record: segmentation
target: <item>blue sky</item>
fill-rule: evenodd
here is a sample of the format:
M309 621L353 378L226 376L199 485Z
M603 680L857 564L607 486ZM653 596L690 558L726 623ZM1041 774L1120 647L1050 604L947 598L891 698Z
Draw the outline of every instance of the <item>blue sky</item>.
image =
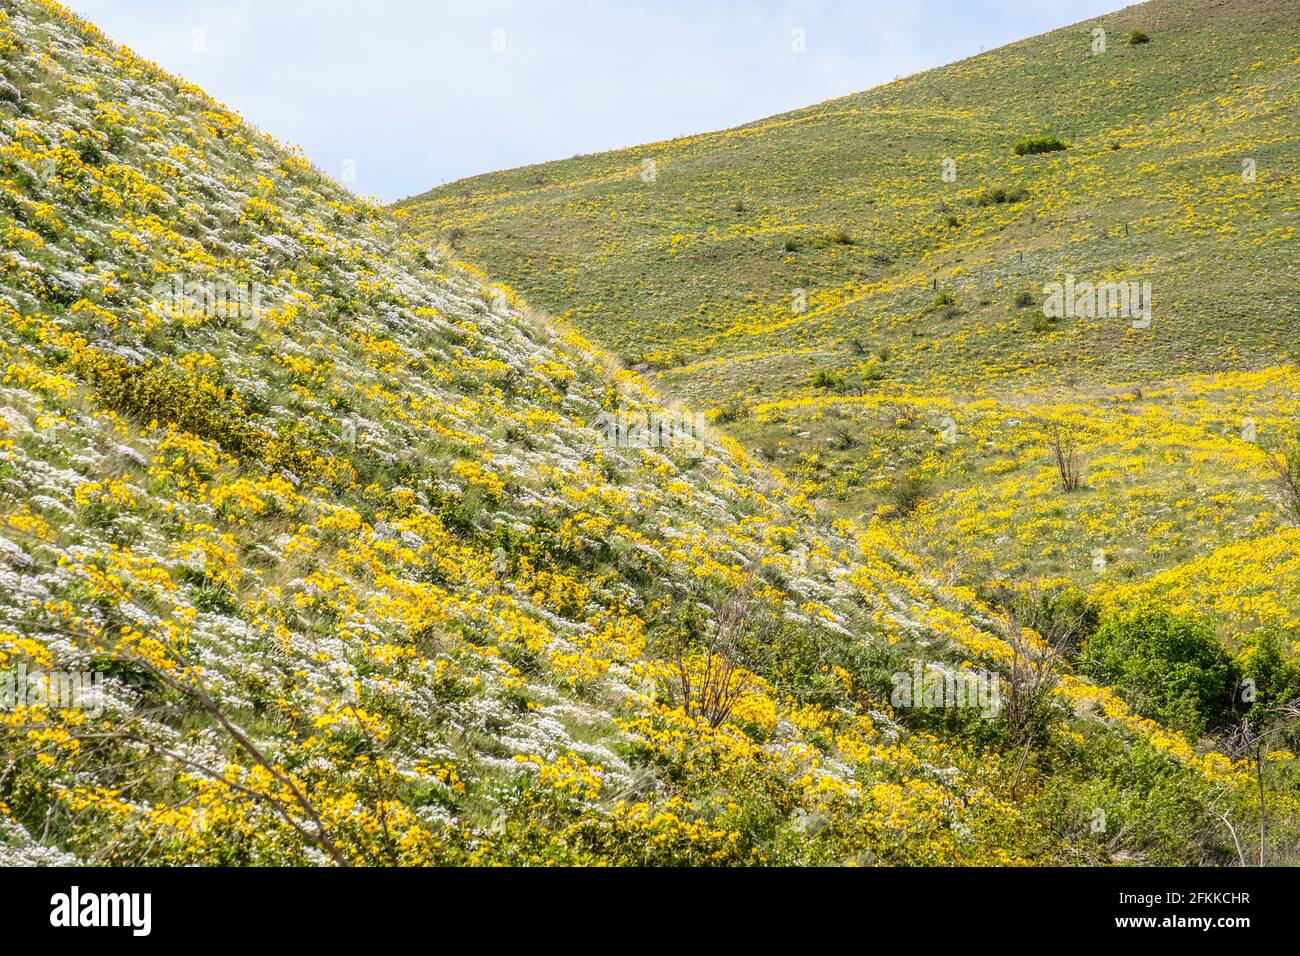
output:
M1124 0L700 0L366 0L64 0L76 11L145 57L207 89L212 95L279 139L300 146L327 173L348 181L357 192L390 201L463 176L730 126L866 88L1124 6ZM803 30L804 50L796 53L795 30Z

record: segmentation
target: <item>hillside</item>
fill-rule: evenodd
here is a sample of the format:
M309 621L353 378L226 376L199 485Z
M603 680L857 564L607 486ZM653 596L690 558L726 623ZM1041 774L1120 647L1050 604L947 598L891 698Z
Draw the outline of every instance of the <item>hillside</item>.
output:
M1183 610L1212 615L1231 644L1257 626L1300 627L1296 515L1276 493L1271 455L1297 440L1297 213L1300 208L1300 6L1291 0L1155 0L848 97L726 131L475 177L400 203L419 236L447 244L645 372L656 389L693 404L834 514L881 523L964 584L1067 578L1111 603L1142 587ZM1125 283L1149 289L1150 315L1045 314L1049 283ZM1063 494L1050 445L1058 429L1083 462L1082 489ZM1016 143L1056 136L1066 149L1017 155Z
M0 3L0 225L0 666L12 673L78 675L102 692L70 702L28 698L0 709L0 864L859 863L1228 863L1239 859L1225 821L1250 822L1256 784L1246 763L1140 713L1052 652L1049 614L993 603L943 581L884 524L860 525L818 512L806 493L722 434L691 428L657 448L609 440L608 419L671 414L648 387L563 321L530 311L513 291L407 235L404 222L360 200L190 85L162 73L47 0ZM891 707L899 677L922 667L991 678L1001 709ZM1272 854L1295 846L1299 803L1279 753L1268 760Z

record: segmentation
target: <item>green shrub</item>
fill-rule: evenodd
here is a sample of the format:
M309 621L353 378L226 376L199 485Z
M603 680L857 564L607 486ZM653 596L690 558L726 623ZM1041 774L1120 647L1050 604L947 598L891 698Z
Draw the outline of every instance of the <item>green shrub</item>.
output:
M1096 631L1100 621L1099 609L1082 590L1072 585L1065 584L1019 594L1012 599L1011 606L1016 618L1021 625L1031 628L1053 647L1064 653L1071 653Z
M885 490L885 496L892 509L893 517L900 518L911 514L920 506L929 495L931 490L928 482L915 472L905 472L896 476L894 482Z
M93 166L99 166L103 164L105 157L104 152L99 143L92 139L82 139L75 147L78 156L83 163Z
M1135 29L1128 32L1125 37L1126 45L1133 46L1149 43L1150 39L1146 33L1137 29Z
M845 386L844 380L838 375L827 370L820 370L812 378L811 383L814 387L834 391L842 391Z
M1021 156L1065 150L1069 147L1056 136L1049 134L1035 137L1026 137L1015 144L1013 148L1015 155Z
M951 318L960 312L956 297L947 291L939 291L923 311L927 313L937 313L943 318Z
M839 245L852 245L854 241L852 236L843 228L839 228L830 232L830 238L833 243Z
M1027 192L1020 186L1010 188L999 186L983 189L975 198L976 205L982 207L998 204L1010 204L1022 201L1027 196Z
M1238 699L1252 717L1266 718L1277 713L1283 707L1300 697L1300 664L1285 656L1285 649L1290 642L1289 636L1272 629L1256 631L1246 639L1234 659L1241 681Z
M1081 664L1104 681L1115 684L1135 708L1145 716L1157 719L1195 738L1230 719L1233 693L1238 681L1237 669L1213 631L1195 618L1176 615L1161 608L1145 607L1121 612L1105 621L1082 645Z
M1275 452L1272 456L1274 472L1274 485L1290 520L1300 522L1300 442L1292 442Z
M742 401L738 399L727 402L719 408L714 419L716 424L728 424L748 417L751 409Z
M1115 862L1106 843L1121 842L1125 853L1146 865L1227 865L1238 860L1224 824L1210 811L1210 787L1198 771L1160 751L1141 738L1127 741L1114 734L1099 732L1085 726L1080 728L1087 737L1087 746L1078 748L1043 778L1045 797L1031 812L1049 814L1044 826L1064 826L1086 832L1099 822L1102 829L1093 831L1094 841L1081 841L1079 847L1091 842L1104 854L1092 863ZM1106 815L1100 822L1094 815L1099 807Z

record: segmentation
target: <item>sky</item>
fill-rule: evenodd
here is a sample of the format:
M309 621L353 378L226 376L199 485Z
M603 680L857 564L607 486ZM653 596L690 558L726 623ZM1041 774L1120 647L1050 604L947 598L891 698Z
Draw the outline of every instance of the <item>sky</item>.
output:
M140 55L206 89L211 95L284 143L301 146L316 165L358 193L392 201L474 174L720 129L847 94L1119 8L1128 0L578 0L66 0L71 8Z

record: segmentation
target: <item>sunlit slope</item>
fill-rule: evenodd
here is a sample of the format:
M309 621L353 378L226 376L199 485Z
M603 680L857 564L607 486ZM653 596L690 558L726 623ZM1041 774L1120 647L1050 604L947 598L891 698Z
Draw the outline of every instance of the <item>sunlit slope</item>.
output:
M845 339L856 335L871 350L888 345L887 380L943 386L980 385L991 375L1075 372L1109 379L1273 361L1296 348L1279 314L1293 307L1294 259L1287 256L1296 208L1297 6L1293 3L1183 2L1134 7L853 96L737 129L476 177L403 202L427 236L455 236L457 248L527 288L535 299L606 339L629 361L746 359L706 373L739 391L802 383L808 366L858 367ZM1041 302L1040 285L1065 273L1149 278L1155 289L1158 323L1139 337L1122 322L1065 322L1047 334L1027 335L1029 315L1015 315L1008 297L1025 287ZM1064 152L1017 158L1013 143L1046 132L1071 144ZM960 314L944 318L925 312L934 282L956 297ZM982 192L999 187L1027 193L1020 201L978 206ZM1152 38L1146 45L1126 46L1125 32L1141 26ZM794 314L791 299L797 288L808 292L809 310ZM1105 53L1092 52L1094 26L1108 31ZM700 380L688 370L668 373L683 389ZM803 346L825 350L792 361L781 357ZM1242 181L1242 160L1255 160L1255 182ZM955 161L955 182L943 181L943 160Z
M1064 574L1091 583L1097 549L1108 552L1105 573L1154 571L1284 523L1270 495L1261 449L1287 441L1294 430L1300 137L1300 3L1161 0L1052 32L873 90L728 131L476 177L404 202L419 235L450 243L635 364L648 363L660 388L721 412L723 427L845 514L869 516L889 503L900 474L913 473L929 484L913 530L943 553L977 557L967 576ZM1078 281L1150 283L1152 316L1044 315L1045 285L1069 276ZM1074 496L1058 494L1043 437L1059 422L1072 428L1094 475ZM1040 134L1060 137L1068 149L1018 157L1013 145ZM1271 399L1262 401L1249 376L1267 371ZM1209 372L1214 387L1179 383Z
M387 212L360 201L205 96L110 43L54 5L32 0L0 12L0 227L0 671L77 675L103 687L102 699L8 699L0 714L0 863L346 864L1231 862L1235 853L1216 812L1248 815L1253 783L1241 764L1133 712L1114 692L1086 683L1017 621L934 579L887 527L829 521L803 493L723 437L703 432L652 450L603 441L601 415L662 412L655 395L566 326L528 312L514 292L408 237ZM1023 689L1025 660L1046 661L1031 720L997 709L890 706L897 675L925 665ZM1289 846L1294 799L1282 793L1272 807L1277 846Z

